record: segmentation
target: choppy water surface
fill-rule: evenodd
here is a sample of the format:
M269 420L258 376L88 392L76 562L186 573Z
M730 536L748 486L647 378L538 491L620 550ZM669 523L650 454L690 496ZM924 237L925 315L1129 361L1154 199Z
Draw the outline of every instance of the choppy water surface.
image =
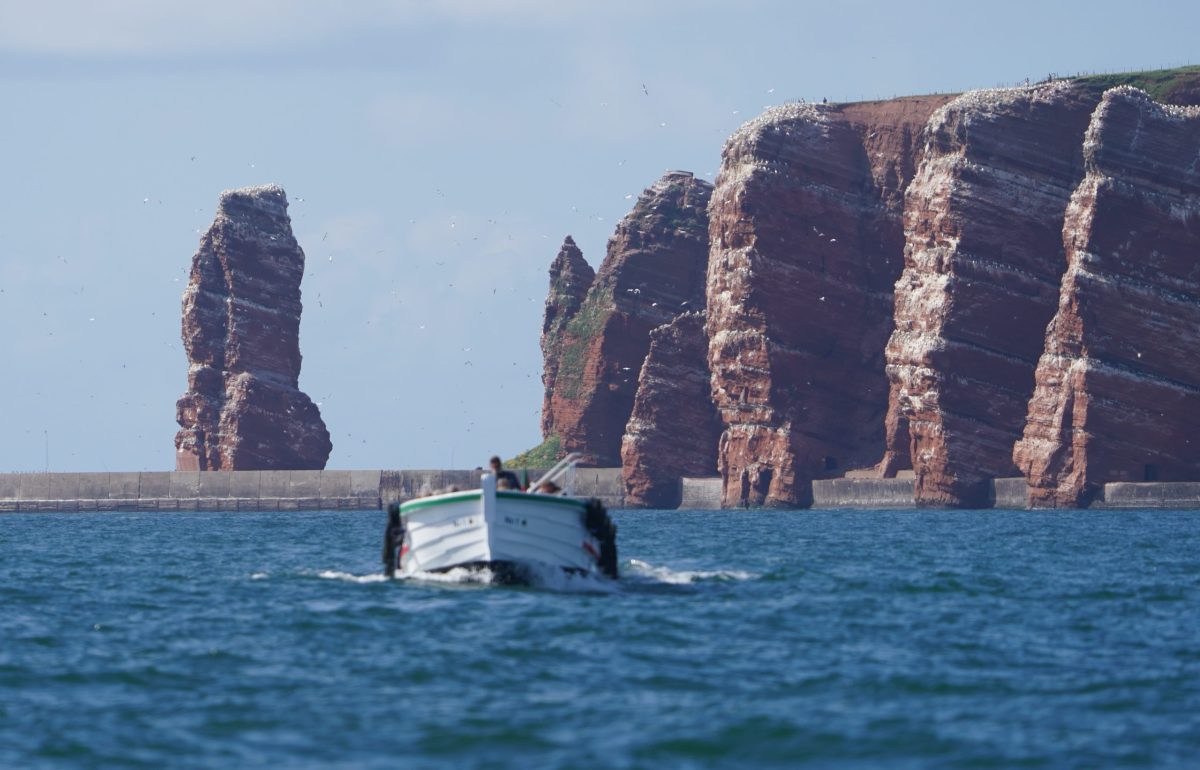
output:
M381 513L0 515L0 767L726 767L1196 767L1200 759L1200 513L622 512L617 514L625 577L618 586L557 579L541 589L494 587L459 581L405 583L375 578L383 519Z

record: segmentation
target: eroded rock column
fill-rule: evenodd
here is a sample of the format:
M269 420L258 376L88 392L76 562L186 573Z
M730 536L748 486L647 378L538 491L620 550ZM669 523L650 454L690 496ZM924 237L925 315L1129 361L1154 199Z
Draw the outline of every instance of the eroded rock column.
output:
M317 407L297 388L301 362L298 340L301 305L300 285L304 269L304 254L292 232L284 189L269 185L222 192L216 216L193 258L190 279L183 296L182 338L189 364L187 392L177 401L176 469L185 470L323 469L333 446Z

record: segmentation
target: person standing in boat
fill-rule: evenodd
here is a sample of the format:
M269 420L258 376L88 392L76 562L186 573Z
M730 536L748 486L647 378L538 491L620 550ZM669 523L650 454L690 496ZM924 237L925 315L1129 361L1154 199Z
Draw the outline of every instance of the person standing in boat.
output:
M490 466L492 471L496 478L497 484L497 489L503 489L520 490L520 483L517 477L513 472L503 469L502 461L497 455L490 458Z

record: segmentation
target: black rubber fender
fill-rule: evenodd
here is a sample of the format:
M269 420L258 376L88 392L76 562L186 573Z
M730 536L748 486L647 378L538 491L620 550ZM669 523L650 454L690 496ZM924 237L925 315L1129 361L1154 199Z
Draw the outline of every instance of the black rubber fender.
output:
M618 560L616 540L617 528L600 500L593 498L587 502L584 518L585 529L600 543L600 551L598 561L598 566L601 572L607 576L614 579L618 578Z
M390 578L394 576L399 564L399 553L405 534L398 503L390 503L387 510L388 516L384 536L384 541L382 555L382 560L384 564L384 574Z

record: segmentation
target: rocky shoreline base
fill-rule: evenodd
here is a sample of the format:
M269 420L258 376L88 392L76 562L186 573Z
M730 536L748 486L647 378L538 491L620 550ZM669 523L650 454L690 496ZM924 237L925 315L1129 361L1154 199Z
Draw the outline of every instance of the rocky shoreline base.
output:
M454 487L465 489L477 487L479 470L433 470L137 472L51 473L40 472L0 474L0 513L30 512L379 510L390 501L402 501ZM913 479L840 478L812 482L813 509L904 509L916 507ZM1092 502L1088 509L1200 509L1200 482L1106 483L1101 496ZM610 508L624 508L626 501L620 468L578 469L575 492L583 496L598 497ZM716 477L682 479L682 509L717 509L721 503L721 479ZM1023 509L1029 507L1029 492L1023 477L992 480L989 504L994 509Z

